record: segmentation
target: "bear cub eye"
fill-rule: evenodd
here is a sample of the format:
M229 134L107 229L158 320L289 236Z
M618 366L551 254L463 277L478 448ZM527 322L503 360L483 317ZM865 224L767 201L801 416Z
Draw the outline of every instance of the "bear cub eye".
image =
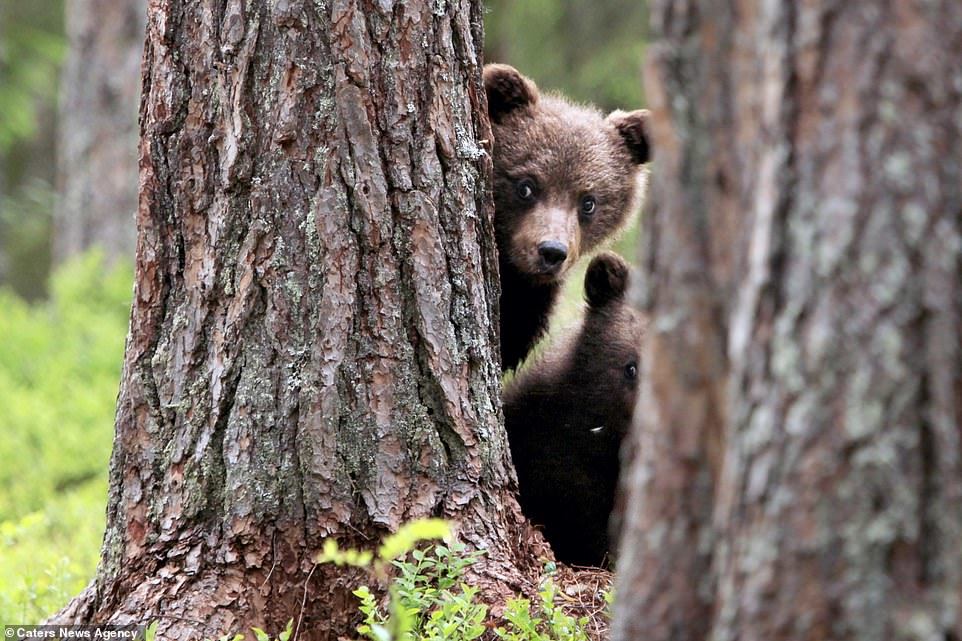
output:
M587 195L581 198L580 212L583 217L590 217L595 213L597 206L595 197L591 195Z
M516 191L518 196L522 201L529 202L535 199L535 183L530 179L526 178L519 181L516 186Z
M637 363L633 361L625 366L624 371L624 375L627 380L632 381L636 380L637 374Z

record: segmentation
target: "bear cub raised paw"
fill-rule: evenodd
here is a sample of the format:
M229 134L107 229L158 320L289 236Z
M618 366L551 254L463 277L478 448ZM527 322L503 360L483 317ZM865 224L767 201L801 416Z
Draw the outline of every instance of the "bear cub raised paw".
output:
M609 552L609 519L614 506L618 480L620 447L630 427L638 389L639 347L645 327L645 317L626 301L630 268L614 253L604 252L592 260L586 273L584 294L588 305L579 328L548 347L539 359L525 366L504 391L504 413L512 458L517 472L522 510L531 522L541 527L558 560L577 565L603 565Z
M535 83L508 65L488 64L483 74L493 135L495 222L501 282L501 353L503 370L513 369L524 358L547 327L548 318L566 273L577 259L620 230L630 214L639 208L643 190L642 164L648 161L647 111L614 112L606 116L593 107L577 105L558 95L541 95Z

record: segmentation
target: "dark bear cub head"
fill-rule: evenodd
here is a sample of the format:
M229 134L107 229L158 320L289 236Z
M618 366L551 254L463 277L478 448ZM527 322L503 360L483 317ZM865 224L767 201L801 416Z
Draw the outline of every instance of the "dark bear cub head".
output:
M622 441L630 427L638 391L640 344L646 320L627 300L629 268L616 254L606 252L591 260L585 279L585 297L588 305L578 331L549 345L541 358L524 367L504 391L504 411L512 457L518 476L521 508L532 523L541 526L559 561L580 565L603 565L609 552L609 522L616 495Z
M484 81L494 138L493 154L496 230L502 268L507 265L534 283L558 282L576 259L616 232L639 205L642 191L640 168L650 157L645 131L648 111L614 112L606 117L594 108L574 104L558 95L540 95L535 84L509 65L491 64L484 67Z

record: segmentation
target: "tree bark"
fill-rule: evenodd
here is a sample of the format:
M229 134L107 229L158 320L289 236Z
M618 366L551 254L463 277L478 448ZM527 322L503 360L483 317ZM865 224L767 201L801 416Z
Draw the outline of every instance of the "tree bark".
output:
M134 214L137 208L137 110L139 91L139 70L143 47L146 6L145 0L66 0L65 19L69 48L62 75L60 111L58 129L58 203L55 211L53 237L54 262L59 263L95 245L99 246L110 261L120 258L130 260L134 257L135 234Z
M634 440L641 453L626 475L630 496L617 582L616 640L962 639L962 221L962 4L954 1L874 3L816 0L800 3L727 2L660 0L652 10L654 37L646 76L656 155L643 237L644 303L652 317L643 350L644 372Z
M481 147L489 137L481 80L481 8L479 2L236 1L183 3L173 0L151 0L144 61L136 286L116 423L106 535L96 581L58 616L59 621L159 621L161 639L213 637L253 625L276 630L293 617L300 639L333 639L353 634L355 574L312 561L324 537L335 537L344 545L368 547L404 521L434 514L458 521L462 541L489 551L480 579L482 589L498 591L521 585L533 554L515 542L524 522L513 496L515 483L500 412L496 325L497 275L489 188L490 158Z

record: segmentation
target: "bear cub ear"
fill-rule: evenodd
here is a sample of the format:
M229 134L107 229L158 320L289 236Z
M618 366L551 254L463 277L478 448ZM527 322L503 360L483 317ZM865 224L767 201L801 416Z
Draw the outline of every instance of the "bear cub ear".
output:
M619 300L624 296L628 286L629 268L626 262L619 256L609 251L605 251L596 256L590 263L585 276L585 297L590 307L596 309L603 307L612 302Z
M648 110L641 109L629 112L619 111L614 111L607 117L607 121L612 124L623 140L636 163L642 164L650 161L650 150L648 130L650 114Z
M534 82L524 76L512 66L501 64L487 64L483 70L483 79L487 98L489 118L494 122L499 123L505 115L515 110L535 103L538 99L538 90Z

